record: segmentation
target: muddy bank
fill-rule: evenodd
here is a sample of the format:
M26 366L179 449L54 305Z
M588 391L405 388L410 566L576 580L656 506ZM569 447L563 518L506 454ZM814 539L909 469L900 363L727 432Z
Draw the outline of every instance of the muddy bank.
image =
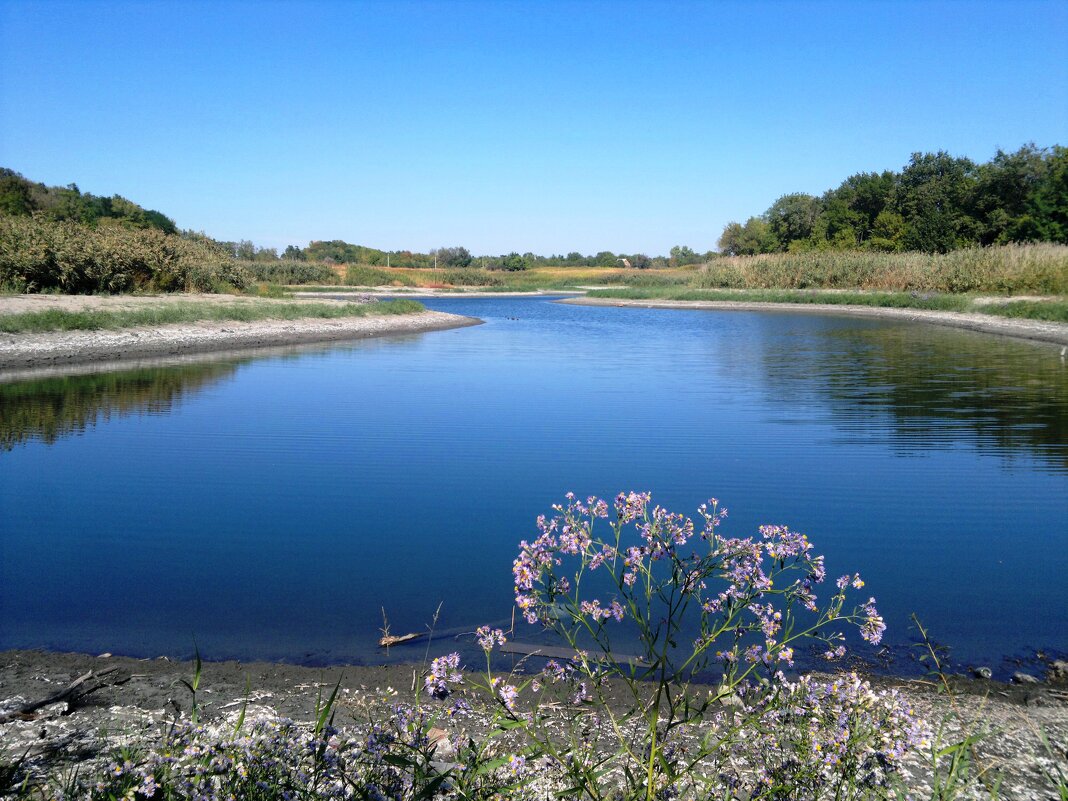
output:
M309 343L349 340L388 335L442 330L480 324L478 319L433 311L405 315L388 315L329 319L267 320L252 322L218 321L113 330L77 331L22 334L0 334L0 372L96 362L176 356L194 353L210 353Z
M192 681L194 664L162 659L150 660L30 651L0 652L0 714L21 702L50 696L90 670L114 669L106 685L75 705L59 702L31 716L0 724L0 760L27 754L31 764L41 771L100 759L115 745L155 741L177 717L188 717L192 698L183 681ZM1001 797L1008 799L1046 799L1054 792L1046 775L1054 769L1068 770L1068 687L1064 682L1017 686L979 680L966 682L958 695L951 699L923 681L872 679L874 685L903 693L918 713L949 741L979 729L993 733L979 742L979 754L987 768L1004 772ZM314 720L317 700L328 695L340 681L336 725L361 730L373 719L381 720L397 702L412 702L425 674L419 665L308 667L271 663L208 662L203 667L198 699L204 721L232 723L246 704L248 716L277 715L308 723ZM472 692L473 712L462 720L442 722L446 729L459 728L477 737L490 729L490 715ZM905 771L911 785L922 787L928 778L921 764L910 762Z
M842 315L903 320L939 325L1062 345L1068 345L1068 324L1015 318L1003 318L990 315L916 309L828 304L754 302L744 301L697 301L641 300L579 297L564 299L557 302L581 305L672 309L697 309L725 311L777 311L793 313L811 313L827 315Z

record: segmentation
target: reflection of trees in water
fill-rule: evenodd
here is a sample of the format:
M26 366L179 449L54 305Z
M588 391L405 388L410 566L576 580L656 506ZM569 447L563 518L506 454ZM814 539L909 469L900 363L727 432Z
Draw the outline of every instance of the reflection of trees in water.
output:
M979 447L1007 452L1024 449L1059 469L1068 468L1068 371L1056 349L966 332L932 331L928 326L905 326L889 328L840 330L829 334L818 347L790 349L771 348L765 351L768 379L775 388L829 400L838 425L845 431L870 436L880 433L872 429L876 414L881 427L889 416L889 434L894 444L912 450L952 446L966 436Z
M36 439L50 444L63 437L78 433L113 416L165 412L187 395L201 390L208 385L232 374L238 364L213 362L172 367L147 368L118 372L48 378L0 385L0 450L9 450L18 444Z

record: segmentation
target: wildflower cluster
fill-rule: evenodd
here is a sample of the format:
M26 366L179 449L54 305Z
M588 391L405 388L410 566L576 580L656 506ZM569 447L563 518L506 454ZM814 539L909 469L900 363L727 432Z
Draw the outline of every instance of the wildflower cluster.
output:
M748 785L748 793L757 798L770 787L791 787L797 798L854 797L854 789L886 788L908 751L929 745L930 731L916 716L909 703L896 691L878 692L853 672L824 680L805 675L795 682L780 680L772 693L757 683L740 689L745 721L736 734L731 752L735 767L729 773L732 787Z
M424 681L424 687L427 694L434 698L441 700L447 698L451 692L450 685L462 684L463 677L459 669L460 655L455 653L433 659L431 663L429 672Z
M527 621L557 629L570 640L592 641L607 651L610 635L606 623L631 621L648 662L671 654L674 667L696 673L711 659L732 674L744 675L756 666L772 672L780 665L794 665L795 641L806 636L824 641L830 657L841 657L843 634L832 627L836 623L853 623L867 642L878 643L885 628L872 599L846 610L847 592L864 587L859 575L848 576L821 610L816 590L826 579L825 558L815 554L807 536L780 525L761 526L758 537L736 538L718 534L727 512L715 498L700 506L698 521L653 505L649 493L619 493L611 507L606 501L592 497L583 502L570 493L552 518L538 517L539 536L531 542L523 541L513 569L517 605ZM613 598L582 598L580 581L598 571L605 572ZM603 537L594 529L602 519L607 530ZM682 635L693 645L688 650L680 647Z

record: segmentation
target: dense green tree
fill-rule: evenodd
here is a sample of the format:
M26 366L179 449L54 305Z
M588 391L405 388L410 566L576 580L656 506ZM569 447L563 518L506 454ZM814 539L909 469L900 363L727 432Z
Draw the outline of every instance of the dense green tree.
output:
M750 217L744 226L736 222L728 223L717 243L721 253L732 256L745 255L752 255L775 251L778 246L778 239L766 221L758 217Z
M808 239L812 235L820 210L820 204L816 197L801 192L781 196L765 213L764 218L778 243L778 249L786 250L792 241Z
M37 207L31 189L31 183L14 171L6 168L0 168L0 214L15 215L30 215Z
M1028 206L1029 213L1025 237L1038 240L1068 243L1068 147L1054 146L1048 160L1048 170L1043 180L1029 199Z
M690 248L686 246L677 246L672 247L670 254L670 261L673 266L682 266L696 264L702 262L702 257Z
M431 255L436 255L439 267L444 267L460 269L470 266L472 259L470 252L464 247L457 246L455 247L445 247L432 251Z
M500 269L507 271L519 271L527 269L529 265L527 259L515 251L506 255L502 255L499 260Z
M906 249L930 252L946 252L978 240L979 226L966 210L976 179L976 164L969 159L954 157L941 150L937 153L914 153L898 179L895 188L895 210L903 216L907 226L904 243Z
M291 260L305 260L305 255L302 249L294 245L288 245L285 249L282 256L284 259Z

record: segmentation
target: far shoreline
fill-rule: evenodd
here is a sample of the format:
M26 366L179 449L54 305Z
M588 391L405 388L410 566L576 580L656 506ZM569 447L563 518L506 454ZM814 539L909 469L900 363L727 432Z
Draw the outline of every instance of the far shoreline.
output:
M405 315L371 315L353 318L280 320L203 322L144 328L0 335L0 381L28 371L50 371L67 366L106 363L120 369L129 361L210 353L250 352L282 346L347 341L383 336L429 332L479 325L483 321L470 317L429 310Z
M878 318L931 324L1060 345L1068 345L1068 324L1020 318L1003 318L990 315L920 309L841 304L793 303L738 301L637 300L617 298L593 298L584 296L562 299L554 302L576 305L641 308L724 311L746 311L800 313Z

